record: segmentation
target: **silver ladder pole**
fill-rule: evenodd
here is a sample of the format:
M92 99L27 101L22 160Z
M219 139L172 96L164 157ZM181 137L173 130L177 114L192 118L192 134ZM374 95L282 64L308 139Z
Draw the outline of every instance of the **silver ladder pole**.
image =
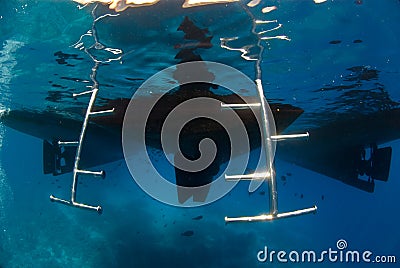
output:
M78 180L78 174L80 158L82 147L83 141L86 133L87 125L92 108L97 96L98 91L97 87L93 89L89 103L87 109L84 120L82 126L81 132L79 138L74 165L73 176L72 190L71 199L72 203L75 203L76 197L76 192Z
M274 157L272 149L272 144L270 131L268 127L267 111L265 101L261 79L256 79L256 85L261 105L261 111L262 135L264 143L265 156L267 157L267 169L270 175L268 182L269 189L269 193L270 215L277 215L278 211L278 200L276 182L276 178L273 165L273 157Z

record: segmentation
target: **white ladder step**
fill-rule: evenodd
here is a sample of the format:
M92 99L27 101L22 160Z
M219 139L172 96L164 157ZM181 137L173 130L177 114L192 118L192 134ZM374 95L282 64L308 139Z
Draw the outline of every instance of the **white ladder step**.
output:
M52 195L50 195L50 200L53 202L54 201L62 203L68 205L72 205L71 201L66 200L58 198Z
M95 210L96 211L100 214L102 214L102 207L100 206L93 206L67 200L55 197L56 196L50 195L50 200L53 202L58 202L63 204L77 207L91 210Z
M78 146L79 144L79 142L77 141L58 141L58 145L67 146Z
M261 103L252 103L234 104L230 104L222 103L221 101L221 109L244 109L257 108L261 107Z
M307 138L309 137L309 132L302 134L296 134L280 135L272 135L271 138L272 140L279 141L290 139L294 139Z
M74 98L77 97L93 93L94 90L87 90L89 91L85 91L80 93L73 93L73 96Z
M115 110L113 107L112 109L100 111L92 112L89 113L90 116L97 116L106 115L114 112Z
M79 174L88 175L92 175L97 177L101 177L104 178L105 176L105 171L95 171L81 170L77 169L75 172Z
M263 173L258 173L239 175L225 175L225 179L228 180L249 180L264 179L272 177L270 172L265 172Z
M264 214L256 216L231 217L225 217L225 221L226 223L233 222L252 222L267 221L271 221L276 219L280 219L297 216L314 213L318 212L317 211L317 206L314 205L313 207L298 210L287 212L275 214Z

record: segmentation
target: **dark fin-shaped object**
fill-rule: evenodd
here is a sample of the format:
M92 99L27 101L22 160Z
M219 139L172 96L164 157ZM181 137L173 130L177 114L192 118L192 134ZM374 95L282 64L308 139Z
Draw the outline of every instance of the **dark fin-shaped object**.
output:
M182 187L177 187L178 200L180 204L184 203L192 197L194 202L205 202L206 199L209 192L209 191L211 184L204 185L201 187L187 186L181 185L189 182L196 181L197 181L201 178L195 174L180 170L180 169L175 168L175 170L177 186L184 186Z
M399 128L400 109L395 108L365 115L353 114L350 117L346 114L323 126L309 129L310 136L307 141L289 141L278 143L277 153L281 158L290 162L341 181L362 190L373 193L376 181L388 181L391 160L392 148L390 147L378 148L379 145L393 140L398 139ZM362 66L351 67L352 72L358 72L362 70ZM366 154L368 147L370 153Z
M277 153L284 152L283 159L287 160L303 167L338 180L364 191L372 193L374 190L375 184L373 179L365 180L359 176L365 175L371 178L371 168L370 161L362 159L362 153L363 149L358 146L345 146L334 148L324 148L323 146L324 139L319 139L318 132L310 132L310 140L308 145L306 141L298 141L292 142L288 141L284 143L278 144L279 148L277 149Z
M373 193L375 188L375 184L373 180L365 180L361 179L357 176L356 176L352 178L350 177L349 176L347 180L341 180L345 183L349 185L357 188L364 191L371 193Z
M194 202L205 202L209 191L214 174L208 174L212 176L207 176L206 172L202 171L196 172L191 172L179 169L180 168L175 167L175 173L177 189L178 199L179 203L183 204L192 197Z
M177 168L185 166L180 161L180 160L175 153L174 163L176 182L178 193L178 199L181 204L185 202L192 197L194 202L205 202L207 197L213 180L220 172L220 165L228 161L231 153L230 140L228 134L220 124L206 118L198 118L191 121L185 125L180 134L179 141L179 147L184 158L191 161L197 160L201 157L201 153L199 149L199 144L206 138L212 139L216 146L216 155L212 162L204 169L197 171L188 171Z
M44 174L53 174L54 176L59 175L70 172L73 170L76 148L74 147L69 147L59 146L56 141L51 142L44 140L43 143L43 170Z
M52 174L55 172L56 168L55 157L54 157L56 153L55 150L54 146L49 142L45 140L43 140L43 173L46 174Z
M390 147L383 147L385 148L375 149L374 151L371 160L372 161L371 178L374 179L382 181L386 181L388 180L390 168L392 152L392 148Z

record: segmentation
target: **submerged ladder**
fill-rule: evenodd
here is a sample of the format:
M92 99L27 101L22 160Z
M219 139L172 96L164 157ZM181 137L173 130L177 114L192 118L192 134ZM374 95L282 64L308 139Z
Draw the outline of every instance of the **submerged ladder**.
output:
M274 153L273 146L273 142L284 141L282 140L308 138L310 133L287 135L271 135L267 113L267 104L264 95L262 83L262 72L261 63L264 47L261 40L281 39L284 40L291 40L285 36L261 37L265 33L270 32L280 28L281 24L274 28L266 31L257 32L257 26L263 24L267 24L275 21L266 21L257 19L252 13L249 8L254 5L239 3L252 21L252 27L251 32L257 39L256 45L259 49L258 57L254 58L242 56L245 60L255 60L255 66L256 77L255 81L259 102L250 104L221 104L221 108L244 109L256 108L261 110L261 134L264 151L266 159L266 172L241 175L225 175L225 180L267 180L269 191L269 213L255 216L229 217L225 216L225 222L246 222L269 221L296 216L313 213L317 212L317 206L286 212L278 213L278 198L276 180L273 164ZM229 47L224 43L225 48ZM272 116L271 120L274 120Z
M96 171L85 170L80 168L80 163L82 146L84 141L89 119L91 117L106 115L114 112L114 108L107 110L97 111L93 111L93 107L99 90L99 84L96 78L97 72L100 64L114 60L112 59L105 62L97 59L90 51L90 49L102 49L105 47L99 42L96 29L96 23L99 19L109 16L114 16L112 15L106 15L98 17L96 15L97 3L91 11L93 21L91 30L81 36L81 37L74 47L84 51L93 61L94 65L91 70L92 72L90 76L93 83L90 90L84 91L80 93L75 93L71 96L75 99L75 98L87 95L91 95L87 108L78 141L58 141L58 146L77 146L73 169L73 177L71 191L71 196L70 200L67 200L55 197L54 195L50 195L50 200L75 207L97 211L100 215L102 212L102 208L100 205L94 206L78 202L76 200L78 181L79 176L84 175L89 175L104 179L106 174L104 170ZM94 44L87 48L83 45L82 38L87 35L92 36L94 40ZM120 60L120 57L116 58Z
M58 146L77 146L73 170L73 178L71 192L71 199L67 200L55 197L54 195L50 195L50 200L64 204L77 207L97 211L100 215L102 212L102 208L100 205L94 206L82 203L76 201L77 188L78 184L78 179L80 175L89 175L100 178L105 178L105 171L94 171L84 170L79 168L82 146L85 136L89 119L92 116L96 116L105 115L114 112L114 108L109 110L97 111L92 110L97 96L98 90L98 85L96 82L92 90L86 91L79 93L73 95L74 98L84 95L91 94L90 100L88 105L78 141L58 141Z
M229 181L244 180L268 180L269 196L269 213L255 216L229 217L225 217L225 222L245 222L264 221L268 221L307 214L316 212L318 207L314 205L313 207L280 213L278 211L278 201L276 179L273 164L273 159L274 155L272 142L290 139L295 139L308 138L310 133L286 135L271 135L270 130L268 127L269 124L267 114L267 105L264 96L261 79L255 79L259 99L260 103L248 104L221 104L221 108L241 109L245 109L253 107L260 108L261 110L261 125L262 133L261 133L263 145L267 162L266 172L257 173L240 175L225 175L225 179Z

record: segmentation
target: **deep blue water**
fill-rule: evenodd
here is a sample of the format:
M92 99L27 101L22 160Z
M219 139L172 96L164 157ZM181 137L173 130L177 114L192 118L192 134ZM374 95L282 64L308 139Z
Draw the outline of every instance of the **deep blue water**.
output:
M108 173L105 180L83 178L78 199L91 204L102 203L103 215L50 202L48 195L69 196L72 173L55 176L42 174L42 140L16 131L0 123L0 267L309 267L310 263L259 263L256 254L266 246L271 250L314 250L318 252L336 247L337 240L345 239L350 250L370 250L375 255L395 255L400 262L400 233L397 226L400 196L399 168L400 142L395 140L383 145L393 149L389 178L388 182L376 182L374 193L367 193L322 175L278 159L274 162L278 180L279 208L283 212L317 204L318 213L273 222L225 224L224 216L253 215L268 211L267 183L251 195L247 192L248 182L240 182L228 195L213 203L195 208L172 207L155 200L142 191L132 178L123 160L101 166ZM281 28L266 35L287 35L292 41L278 40L261 41L265 48L261 63L264 92L268 101L286 103L302 108L305 113L288 128L293 131L302 131L309 127L322 126L335 119L397 108L400 101L398 86L400 67L400 2L395 0L331 1L317 5L312 0L296 1L263 1L259 6L276 5L279 9L263 15L259 7L252 9L254 16L264 20L278 20L261 31L283 24ZM0 108L4 110L49 111L79 120L88 102L71 98L72 93L82 92L91 85L90 74L95 62L83 51L73 45L93 27L92 4L80 10L73 1L50 1L6 1L0 9ZM99 103L118 98L130 98L142 82L157 72L179 62L175 57L184 38L178 27L187 16L201 28L210 31L212 47L195 49L203 60L219 62L236 68L255 79L254 61L245 61L237 51L228 51L220 46L220 38L240 37L231 44L235 49L250 45L256 41L251 31L251 20L238 4L225 4L183 9L172 0L164 4L144 8L130 9L98 21L96 25L98 41L107 48L120 49L123 53L115 55L105 50L92 50L94 56L103 62L98 67ZM317 266L366 267L365 263L332 263L325 261ZM88 48L94 43L93 36L84 36L82 46ZM99 6L95 15L116 14L103 6ZM396 264L381 264L382 267L397 267Z

